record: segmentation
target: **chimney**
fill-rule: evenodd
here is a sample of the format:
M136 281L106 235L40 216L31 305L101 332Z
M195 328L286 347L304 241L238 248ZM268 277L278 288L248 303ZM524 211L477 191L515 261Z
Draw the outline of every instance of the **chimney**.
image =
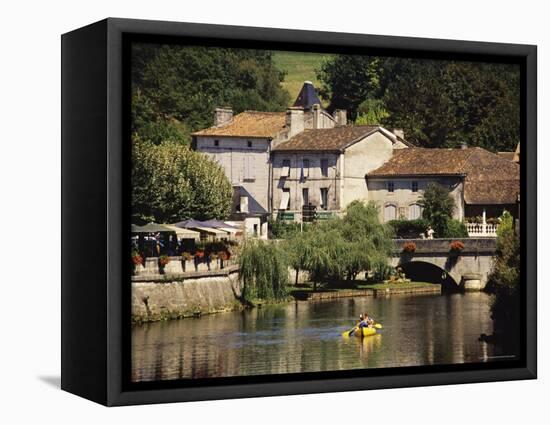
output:
M405 139L404 134L404 130L402 129L393 129L393 134L400 138L404 140Z
M319 104L315 104L312 106L313 112L313 129L317 129L320 128L321 124L321 109Z
M347 111L342 109L336 109L333 113L333 117L335 120L337 126L346 126L347 124Z
M299 133L304 132L304 112L303 108L297 107L289 107L286 112L286 126L289 130L288 137L290 138Z
M233 119L233 110L230 108L217 108L215 109L214 120L214 126L218 126L231 122Z

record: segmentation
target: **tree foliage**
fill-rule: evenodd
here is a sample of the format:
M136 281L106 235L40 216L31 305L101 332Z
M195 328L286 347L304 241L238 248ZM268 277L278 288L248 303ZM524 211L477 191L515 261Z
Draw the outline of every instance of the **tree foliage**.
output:
M287 294L286 288L288 284L288 259L286 254L282 248L275 242L271 241L264 241L253 239L247 239L242 248L239 259L239 275L243 286L242 293L242 297L246 300L250 301L256 298L268 300L279 300L285 298Z
M422 208L422 217L429 222L435 233L435 237L446 237L448 224L452 217L455 207L455 203L448 190L442 186L436 183L430 183L424 192L418 203Z
M133 145L131 178L132 188L132 221L138 223L150 222L169 223L191 218L202 219L225 218L229 215L232 198L232 187L221 167L205 155L180 144L166 142L156 146L149 142L135 141Z
M492 271L489 276L486 290L495 295L491 309L494 325L495 335L506 333L510 339L516 339L519 332L520 288L520 244L518 235L516 234L512 225L506 225L507 217L503 217L500 230L497 241L497 249Z
M132 48L132 133L140 138L157 144L165 140L170 140L189 144L191 132L211 126L213 122L213 112L216 107L231 106L236 113L249 109L265 111L283 111L288 103L289 94L279 85L284 75L274 66L270 52L263 50L241 49L135 43Z
M361 123L374 124L373 120L390 128L403 128L408 140L422 147L455 147L463 143L473 146L480 146L493 151L513 151L519 140L520 106L520 74L518 65L402 58L385 58L351 55L338 55L327 61L319 72L318 77L322 83L321 93L330 100L329 110L340 108L347 109L351 119Z
M359 201L354 201L347 207L343 217L317 223L308 227L307 232L296 234L287 241L287 249L289 253L291 266L295 269L308 271L315 285L319 282L326 281L338 281L345 278L349 280L355 279L359 273L363 272L383 270L387 265L388 259L393 249L392 232L391 228L380 223L378 219L378 208L374 203L364 204Z

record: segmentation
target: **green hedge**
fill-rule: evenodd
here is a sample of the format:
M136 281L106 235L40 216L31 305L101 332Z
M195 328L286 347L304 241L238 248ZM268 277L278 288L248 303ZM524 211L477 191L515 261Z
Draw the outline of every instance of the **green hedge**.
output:
M458 220L451 219L453 220L448 220L446 228L444 237L449 238L467 238L468 234L467 229L464 223Z
M390 220L388 223L393 229L397 238L410 239L416 238L420 238L420 234L425 233L429 225L428 221L424 219L406 220L407 219Z

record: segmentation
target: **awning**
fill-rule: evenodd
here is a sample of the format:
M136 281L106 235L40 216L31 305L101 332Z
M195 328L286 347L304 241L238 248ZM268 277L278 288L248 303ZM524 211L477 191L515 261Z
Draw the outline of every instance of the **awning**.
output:
M288 208L290 197L290 192L288 191L283 191L282 194L281 202L279 208L279 209L284 210L285 210Z
M168 225L163 225L166 227L173 230L174 231L179 239L189 239L200 240L200 232L195 231L190 229L177 227L178 226Z
M140 226L132 224L131 229L131 233L135 234L160 233L174 233L174 230L167 226L154 223L149 223L143 226Z

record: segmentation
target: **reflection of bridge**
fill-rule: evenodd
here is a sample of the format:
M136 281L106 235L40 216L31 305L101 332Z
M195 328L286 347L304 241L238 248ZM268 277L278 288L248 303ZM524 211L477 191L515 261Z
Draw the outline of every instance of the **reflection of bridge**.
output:
M466 238L464 239L395 239L396 250L391 262L391 266L401 266L407 277L413 280L440 283L453 287L461 287L467 290L479 290L484 288L487 282L487 277L491 270L496 247L496 238ZM458 253L450 251L450 243L457 240L464 244L464 249ZM416 249L414 253L403 253L403 245L409 242L416 244Z

